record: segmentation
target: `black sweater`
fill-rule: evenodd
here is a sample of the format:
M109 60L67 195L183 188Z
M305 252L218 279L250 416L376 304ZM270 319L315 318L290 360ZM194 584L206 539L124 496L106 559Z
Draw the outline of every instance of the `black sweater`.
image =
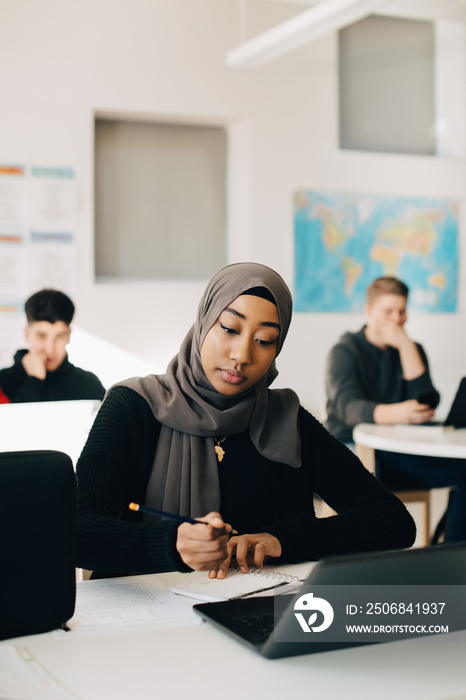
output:
M372 475L366 470L352 452L330 435L316 419L300 407L299 424L302 440L302 467L295 468L267 460L256 451L247 432L228 436L223 444L225 456L219 467L222 517L240 532L270 532L280 540L282 547L281 563L314 560L333 554L407 547L416 539L414 522L402 503ZM178 523L172 521L142 522L140 513L129 511L128 504L132 501L143 504L160 428L145 400L127 387L117 387L111 391L101 408L77 465L78 505L77 566L93 570L96 576L119 575L190 569L181 560L175 546ZM319 494L339 515L319 520L314 513L313 494Z
M429 373L427 357L421 345L416 345L426 368L425 373L410 381L404 379L399 352L393 346L383 349L371 343L366 339L363 327L359 332L346 332L331 350L327 360L326 384L327 398L327 419L326 426L333 435L345 442L351 442L353 427L359 423L374 423L373 412L377 404L392 404L419 397L424 392L432 392L434 397L431 404L434 409L439 401L439 395L433 386Z
M47 372L44 380L28 375L22 363L22 359L28 350L18 350L15 355L13 367L0 370L0 386L3 392L12 403L48 401L95 399L102 400L105 393L105 389L96 375L90 372L77 367L70 363L67 356L61 365L55 371Z

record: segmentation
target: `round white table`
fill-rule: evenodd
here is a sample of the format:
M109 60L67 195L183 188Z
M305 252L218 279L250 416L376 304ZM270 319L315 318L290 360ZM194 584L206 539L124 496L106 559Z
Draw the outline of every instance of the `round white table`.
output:
M383 450L391 452L428 456L466 459L466 429L446 429L441 426L413 425L392 425L360 424L353 429L353 438L356 445L356 454L368 470L375 474L375 450ZM418 502L423 505L424 510L422 543L427 546L430 541L431 515L431 495L430 490L419 490L403 491L395 493L405 504Z
M408 425L380 425L363 423L356 426L353 431L353 438L356 445L356 451L361 460L368 469L373 472L375 467L374 453L376 449L409 454L466 459L466 429L444 429L440 426Z

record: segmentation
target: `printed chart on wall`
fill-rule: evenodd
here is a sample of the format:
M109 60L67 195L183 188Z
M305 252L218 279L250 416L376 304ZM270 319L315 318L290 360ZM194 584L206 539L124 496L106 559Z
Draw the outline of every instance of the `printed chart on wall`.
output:
M457 312L458 268L458 202L444 199L411 198L300 190L294 196L295 268L295 310L299 312L363 312L367 286L378 276L395 276L406 282L410 289L410 309L434 313Z
M23 165L0 164L0 368L11 362L13 350L23 345L24 303L30 294L46 287L59 289L73 297L76 291L75 239L77 210L75 177L73 169L61 168L27 167Z

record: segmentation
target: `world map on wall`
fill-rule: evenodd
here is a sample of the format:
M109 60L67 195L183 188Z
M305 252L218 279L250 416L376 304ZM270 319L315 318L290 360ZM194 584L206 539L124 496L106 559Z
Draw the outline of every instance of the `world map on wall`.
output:
M295 310L299 312L360 312L364 309L366 288L376 277L394 276L404 281L410 288L409 308L425 312L455 312L457 308L458 264L458 202L440 199L407 198L299 190L294 196L295 262Z

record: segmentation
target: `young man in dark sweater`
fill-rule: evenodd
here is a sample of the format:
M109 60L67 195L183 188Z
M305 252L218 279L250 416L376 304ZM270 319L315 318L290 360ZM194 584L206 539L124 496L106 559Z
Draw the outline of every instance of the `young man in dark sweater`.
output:
M10 402L14 403L59 400L88 399L102 399L106 391L97 376L90 372L76 367L69 362L66 348L70 340L71 330L70 326L75 310L73 302L62 292L51 289L44 289L34 294L26 301L25 308L28 325L24 333L30 349L19 350L15 355L13 367L0 370L0 389Z
M389 276L375 280L368 288L366 309L367 323L360 331L345 333L331 350L328 357L326 373L327 408L327 429L342 442L351 443L353 427L361 422L384 424L406 423L419 424L431 420L440 397L431 380L427 358L422 346L414 342L406 331L408 287L401 281ZM452 486L457 488L452 497L447 527L446 539L453 541L466 540L466 465L463 460L417 456L386 452L377 450L376 455L376 475L393 490Z

